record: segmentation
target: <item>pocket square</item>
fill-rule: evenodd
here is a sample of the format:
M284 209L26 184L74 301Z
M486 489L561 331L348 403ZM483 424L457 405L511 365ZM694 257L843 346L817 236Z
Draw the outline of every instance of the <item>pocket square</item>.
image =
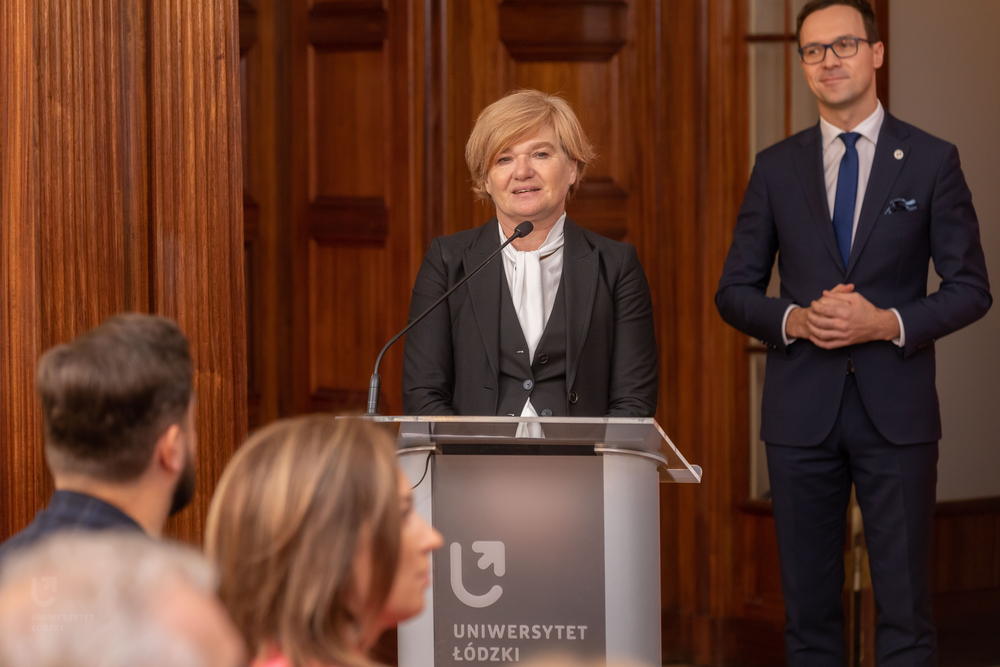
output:
M917 209L917 205L915 199L909 199L897 198L890 201L888 206L884 213L886 215L904 211L913 211Z

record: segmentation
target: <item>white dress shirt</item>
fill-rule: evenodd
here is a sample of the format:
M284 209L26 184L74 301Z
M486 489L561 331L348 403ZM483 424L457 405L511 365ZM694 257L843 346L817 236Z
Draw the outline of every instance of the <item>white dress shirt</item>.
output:
M856 144L859 161L858 183L851 238L852 247L855 238L863 202L872 168L879 134L885 114L880 101L875 111L850 131L861 135ZM840 164L847 148L839 136L844 132L821 117L820 124L823 152L824 177L830 215L832 220L835 203ZM890 308L898 320L900 335L891 341L901 348L905 343L905 334L902 319L897 309ZM800 306L793 304L786 309L782 322L781 332L786 346L798 339L787 337L786 328L787 318L792 309Z
M561 280L563 262L564 224L567 213L563 213L550 230L544 242L537 251L519 251L509 244L502 253L504 270L517 315L529 349L529 363L532 363L538 342L551 314ZM538 416L529 398L524 405L521 416ZM540 263L540 286L538 276L533 273L531 253L536 253ZM502 243L508 239L498 221L498 228ZM539 288L541 304L537 304Z

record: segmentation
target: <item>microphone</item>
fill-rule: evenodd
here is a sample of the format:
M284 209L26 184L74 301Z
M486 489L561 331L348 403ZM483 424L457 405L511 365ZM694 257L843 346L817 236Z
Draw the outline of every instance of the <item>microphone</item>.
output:
M378 416L381 380L378 371L382 359L387 350L400 338L431 312L456 290L473 277L506 247L516 239L525 237L533 231L533 224L529 221L525 221L517 225L512 235L504 243L469 274L447 291L422 313L408 324L405 328L394 336L382 349L377 358L369 389L368 406L365 416Z

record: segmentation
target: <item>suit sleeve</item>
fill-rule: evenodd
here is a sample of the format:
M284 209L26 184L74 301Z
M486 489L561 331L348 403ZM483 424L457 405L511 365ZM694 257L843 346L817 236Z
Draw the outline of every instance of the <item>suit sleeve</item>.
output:
M455 415L452 403L454 383L454 362L449 304L446 300L406 334L402 377L403 413L409 415ZM434 239L420 267L412 293L408 321L412 320L423 312L449 288L449 278L439 239Z
M923 298L897 307L906 331L904 355L908 356L937 339L968 325L985 315L992 303L985 259L980 240L979 227L970 192L962 171L957 149L951 145L938 171L931 202L930 245L935 270L942 280L938 291Z
M614 293L615 322L614 327L614 342L610 378L608 412L608 417L652 417L656 410L658 387L658 367L652 303L648 283L634 247L628 244Z
M778 247L778 238L764 171L758 160L753 170L739 214L733 240L728 254L715 298L717 308L724 321L738 330L780 350L785 349L782 325L785 312L793 303L791 299L768 297L766 293Z

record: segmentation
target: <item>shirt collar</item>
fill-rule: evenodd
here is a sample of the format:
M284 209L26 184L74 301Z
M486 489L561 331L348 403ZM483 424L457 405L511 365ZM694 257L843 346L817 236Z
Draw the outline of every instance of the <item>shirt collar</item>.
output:
M565 211L549 231L545 241L539 249L542 255L547 254L547 251L558 249L562 244L564 233L564 225L567 215ZM501 243L505 242L508 238L498 220L498 227Z
M138 522L119 508L99 498L80 492L65 490L55 490L46 509L57 514L77 517L87 515L92 515L96 512L115 525L123 527L134 527L145 533L145 531Z
M876 110L868 117L849 131L859 133L873 144L877 146L878 135L883 122L885 113L880 101L879 100ZM823 142L823 147L824 153L833 144L844 131L836 127L821 117L820 120L820 126Z

